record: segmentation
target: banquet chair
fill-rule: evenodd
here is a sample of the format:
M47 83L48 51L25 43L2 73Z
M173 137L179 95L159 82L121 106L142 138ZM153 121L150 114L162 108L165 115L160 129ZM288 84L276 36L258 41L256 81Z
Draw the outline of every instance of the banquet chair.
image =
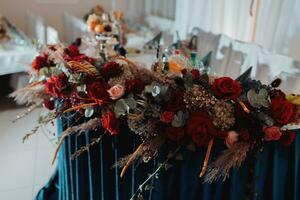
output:
M43 20L40 16L37 16L30 12L27 12L26 15L27 31L26 29L27 36L31 39L35 39L40 43L44 44L46 41L46 27Z
M59 37L58 32L56 29L50 26L48 26L46 30L47 45L48 44L58 44L60 41Z

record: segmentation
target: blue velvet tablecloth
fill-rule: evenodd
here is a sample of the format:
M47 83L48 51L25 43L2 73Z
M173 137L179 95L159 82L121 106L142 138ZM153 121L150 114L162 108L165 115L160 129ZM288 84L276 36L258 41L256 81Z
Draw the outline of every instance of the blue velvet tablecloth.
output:
M270 142L258 153L254 155L249 155L241 168L233 170L229 179L224 182L219 181L211 184L206 183L204 184L202 179L198 178L202 165L205 153L205 149L198 148L195 153L184 148L181 152L184 160L181 161L175 160L171 162L172 166L168 171L163 170L158 174L159 178L155 178L150 181L153 187L143 192L143 198L151 200L189 200L202 199L206 200L213 199L217 200L222 199L239 200L243 199L284 200L291 199L296 200L300 200L300 131L297 129L294 143L288 147L284 147L279 144ZM99 136L102 132L101 130L87 133L79 136L73 135L66 139L59 152L57 171L46 186L40 190L36 197L36 200L127 200L131 197L138 187L157 166L161 162L165 159L169 149L176 145L168 144L163 146L157 158L147 164L133 165L123 178L119 178L120 169L111 166L120 158L134 151L139 142L137 138L125 126L120 130L123 130L118 137L104 137L100 144L93 147L87 152L72 161L71 155L82 146L90 142L92 138ZM59 133L68 126L69 121L64 119L58 120ZM211 159L212 161L223 149L214 146Z

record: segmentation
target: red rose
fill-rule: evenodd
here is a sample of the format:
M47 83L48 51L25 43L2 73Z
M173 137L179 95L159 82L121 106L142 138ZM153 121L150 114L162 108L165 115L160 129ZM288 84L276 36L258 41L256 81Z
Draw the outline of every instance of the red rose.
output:
M109 78L114 77L118 75L122 72L122 70L119 64L115 62L108 62L106 63L105 63L101 69L101 72L102 76L108 79Z
M280 138L282 134L279 128L275 126L271 126L267 127L264 127L263 130L265 132L265 136L264 137L266 141L276 141L280 139L278 138Z
M44 104L43 102L44 107L50 110L53 110L54 108L54 101L49 99L44 99Z
M184 108L183 96L183 92L179 90L173 90L171 93L170 97L167 103L167 110L174 112L175 112Z
M48 65L48 56L47 54L43 54L41 55L36 57L31 64L32 68L35 70L39 70L43 67L47 67Z
M55 86L60 89L65 87L68 83L68 78L64 73L60 73L57 77Z
M212 90L217 97L229 99L233 100L237 99L240 95L242 91L242 87L241 87L240 83L228 77L224 77L220 78L217 78L212 85Z
M194 69L192 70L191 71L191 72L193 79L199 79L200 78L200 74L199 70L195 69Z
M104 104L110 100L110 96L107 90L109 89L109 86L104 82L103 82L97 81L99 82L94 82L90 84L87 85L87 93L90 98L92 98L103 101Z
M184 129L175 127L167 127L165 131L166 134L168 138L172 141L177 141L181 140L184 136Z
M131 80L127 80L125 84L126 88L126 91L129 93L139 94L144 90L145 84L141 81L143 80L137 79L133 79Z
M193 113L189 119L188 118L186 130L189 135L191 136L193 141L199 146L207 146L209 141L213 136L217 136L217 131L212 122L207 112L203 111L200 111Z
M271 108L270 113L271 117L273 117L276 121L277 122L281 124L288 124L291 120L293 116L294 108L293 104L286 100L286 99L279 95L278 95L271 99L271 103L270 108Z
M279 140L282 145L284 146L288 146L292 144L295 138L295 133L292 131L284 131L280 138L280 140Z
M56 87L57 77L58 76L52 76L51 78L47 80L47 81L44 85L44 89L45 93L51 94L51 95L55 97L59 97L61 94L60 90Z
M114 113L111 111L109 111L104 114L103 113L102 120L102 127L106 130L112 135L116 135L119 134L119 122L117 118L116 118Z
M160 115L160 121L167 123L171 123L173 121L175 114L172 112L168 111L163 113Z

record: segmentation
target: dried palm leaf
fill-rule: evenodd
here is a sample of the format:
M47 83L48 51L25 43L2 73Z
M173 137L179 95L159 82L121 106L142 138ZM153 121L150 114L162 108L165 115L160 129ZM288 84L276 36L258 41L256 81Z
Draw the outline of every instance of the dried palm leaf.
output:
M84 61L79 62L77 61L70 61L69 60L68 65L73 72L76 73L81 74L79 73L87 74L92 77L100 78L100 74L96 67L89 63L90 62Z
M220 156L210 165L204 178L204 182L208 182L210 183L215 181L221 178L223 178L223 182L224 181L229 177L230 170L234 167L240 167L242 163L245 159L247 154L250 149L250 143L241 142L240 143L236 143L232 148L225 150L221 156Z

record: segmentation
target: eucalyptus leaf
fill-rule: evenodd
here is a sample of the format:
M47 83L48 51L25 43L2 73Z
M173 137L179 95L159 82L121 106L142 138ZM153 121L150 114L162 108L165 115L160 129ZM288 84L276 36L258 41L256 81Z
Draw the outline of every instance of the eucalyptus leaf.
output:
M163 85L154 81L155 82L152 82L149 86L148 84L145 88L145 92L147 93L151 93L153 97L156 97L157 96L166 94L167 90L168 92L168 87L167 85Z
M136 108L136 100L132 97L134 96L130 96L125 99L125 103L128 105L129 109L133 110L134 109Z
M175 115L173 120L171 124L172 124L173 127L183 127L185 124L186 118L183 112L182 111L178 111L176 115Z
M256 108L267 107L269 106L268 95L268 91L266 89L262 88L263 89L260 89L258 93L253 89L249 90L247 94L247 96L248 100L251 105L252 106Z
M124 99L119 99L116 103L114 107L114 112L116 115L116 117L119 117L124 115L128 112L130 108L129 107Z
M94 113L94 108L92 107L89 107L85 108L85 117L88 118L92 117Z

